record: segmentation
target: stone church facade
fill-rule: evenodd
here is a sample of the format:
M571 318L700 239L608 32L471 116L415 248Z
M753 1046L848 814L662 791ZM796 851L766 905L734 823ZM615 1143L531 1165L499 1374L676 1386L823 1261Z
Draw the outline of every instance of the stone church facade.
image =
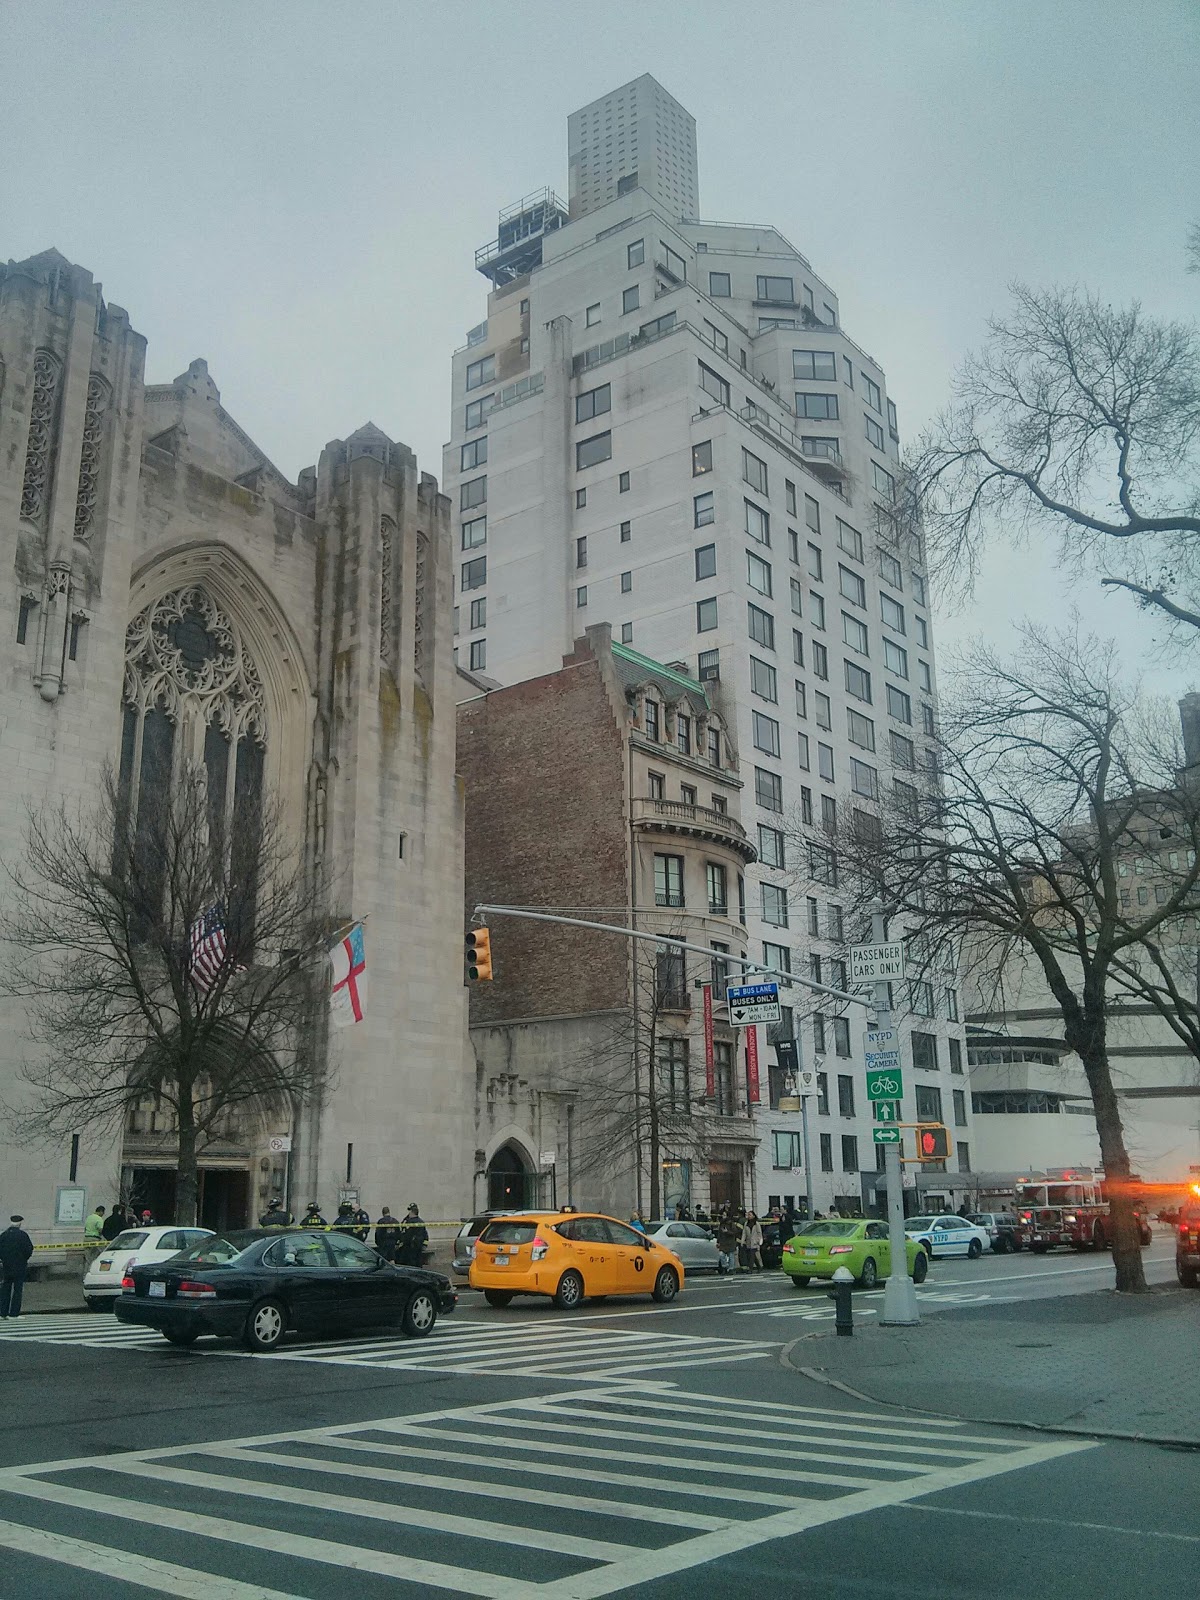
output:
M85 271L53 252L0 267L0 525L11 560L0 598L0 863L21 857L28 805L86 801L110 767L137 784L153 752L207 763L211 796L215 753L231 819L237 796L253 790L271 797L316 886L331 929L364 918L369 992L364 1021L320 1036L330 1081L322 1103L258 1126L237 1125L202 1157L202 1217L213 1226L251 1220L289 1182L292 1202L335 1208L341 1191L356 1191L371 1212L417 1200L428 1217L456 1216L469 1195L472 1077L468 1071L462 974L463 798L456 776L452 545L448 502L408 449L370 425L325 446L316 465L291 484L225 411L203 360L169 384L145 385L145 342ZM61 1217L65 1193L109 1205L121 1187L163 1215L173 1196L172 1133L151 1106L132 1111L120 1138L85 1127L60 1147L28 1147L16 1137L16 1118L0 1123L0 1212L21 1211L40 1239L79 1233ZM0 1013L0 1104L19 1105L29 1044L19 1008L6 1000ZM203 673L187 672L167 642L181 623L216 641ZM292 1136L290 1156L271 1148L281 1134Z

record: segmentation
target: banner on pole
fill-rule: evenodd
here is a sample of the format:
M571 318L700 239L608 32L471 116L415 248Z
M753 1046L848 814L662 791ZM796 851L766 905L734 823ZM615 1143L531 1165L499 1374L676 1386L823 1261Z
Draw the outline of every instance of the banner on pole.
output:
M715 1098L715 1076L713 1018L713 992L711 984L704 984L702 988L705 1060L705 1096L710 1099Z
M751 1025L746 1030L746 1060L748 1099L749 1104L759 1104L760 1098L757 1033L757 1026Z

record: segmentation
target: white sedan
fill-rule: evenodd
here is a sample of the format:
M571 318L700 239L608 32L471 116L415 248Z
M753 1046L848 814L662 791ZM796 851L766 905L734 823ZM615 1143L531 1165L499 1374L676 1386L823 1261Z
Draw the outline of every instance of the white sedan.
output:
M719 1252L713 1236L705 1227L692 1221L678 1220L648 1222L645 1229L646 1237L670 1250L681 1261L687 1274L704 1271L719 1272Z
M111 1306L121 1292L122 1280L132 1265L151 1265L160 1263L211 1236L212 1230L189 1227L148 1226L144 1228L127 1229L118 1235L89 1266L83 1279L83 1290L88 1307L93 1310L103 1310Z
M906 1218L904 1223L906 1235L922 1244L931 1256L955 1255L960 1254L973 1259L980 1257L990 1244L988 1230L956 1215L941 1214Z

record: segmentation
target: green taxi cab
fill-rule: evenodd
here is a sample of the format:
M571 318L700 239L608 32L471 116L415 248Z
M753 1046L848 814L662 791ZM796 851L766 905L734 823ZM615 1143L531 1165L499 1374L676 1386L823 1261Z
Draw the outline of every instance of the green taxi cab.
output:
M813 1277L831 1278L839 1268L846 1267L863 1288L871 1289L891 1272L891 1250L886 1223L868 1219L825 1219L803 1225L783 1246L781 1267L797 1289L805 1288ZM907 1270L915 1283L924 1282L928 1269L928 1255L919 1242L911 1238L906 1240Z

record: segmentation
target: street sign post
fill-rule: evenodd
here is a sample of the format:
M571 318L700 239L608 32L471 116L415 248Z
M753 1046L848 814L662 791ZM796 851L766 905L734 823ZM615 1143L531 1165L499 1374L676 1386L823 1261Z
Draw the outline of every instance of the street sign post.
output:
M901 981L904 976L904 948L901 942L882 942L848 947L850 981L856 983L876 982L881 983Z
M873 1142L877 1145L900 1145L902 1141L902 1134L899 1127L874 1127L873 1132Z
M903 1075L897 1070L885 1069L883 1070L868 1070L866 1074L866 1088L868 1101L895 1101L903 1096Z
M868 1071L889 1069L899 1071L901 1066L899 1035L894 1028L877 1028L864 1032L864 1042L865 1064Z
M771 982L727 987L727 997L730 1021L734 1026L747 1027L762 1023L778 1023L781 1019L778 983Z
M814 1097L818 1092L817 1071L804 1069L797 1072L796 1077L797 1093L802 1097Z

